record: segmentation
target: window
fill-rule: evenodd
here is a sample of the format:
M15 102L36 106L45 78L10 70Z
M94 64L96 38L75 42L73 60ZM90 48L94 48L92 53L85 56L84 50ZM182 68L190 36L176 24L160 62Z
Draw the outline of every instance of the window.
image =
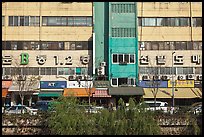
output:
M5 24L5 18L6 17L2 16L2 26L6 25Z
M113 54L113 63L117 63L118 62L118 58L117 54Z
M195 67L195 74L202 74L202 67Z
M135 5L133 4L125 4L127 3L123 4L117 4L113 3L115 4L111 4L112 12L115 13L134 13L135 11Z
M30 16L30 26L40 26L40 17L38 16Z
M135 63L135 55L133 54L112 54L112 59L113 63L123 63L127 64L128 62L128 64L133 63Z
M142 26L156 26L156 18L143 18L142 21Z
M190 74L194 74L193 71L193 67L177 67L177 74L186 74L184 75Z
M192 23L193 27L202 27L202 18L193 18L193 25Z
M92 26L92 17L84 16L86 17L64 17L59 16L55 17L42 17L43 22L42 25L45 26Z
M189 26L189 18L179 18L180 20L179 19L180 23L179 21L179 26Z
M39 26L40 22L39 20L39 16L9 16L9 26Z
M118 84L118 79L116 78L112 78L111 81L112 86L117 86Z
M140 18L142 17L138 18L138 22L139 26L168 26L172 27L177 26L190 26L190 18L169 18L171 17L166 18L168 17L162 18L163 17L159 18ZM197 24L201 25L202 25L202 23L201 19L198 19L198 21L195 18L194 23L195 21L194 25L195 24L197 23L195 22L199 22Z

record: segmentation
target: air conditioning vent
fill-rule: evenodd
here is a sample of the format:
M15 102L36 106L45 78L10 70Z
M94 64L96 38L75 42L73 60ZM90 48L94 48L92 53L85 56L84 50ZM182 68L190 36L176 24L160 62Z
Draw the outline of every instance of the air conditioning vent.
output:
M197 79L202 81L202 75L198 75L197 78Z
M186 78L186 76L184 75L179 75L178 78L178 80L185 80Z
M192 74L188 74L187 77L188 80L194 80L194 75Z

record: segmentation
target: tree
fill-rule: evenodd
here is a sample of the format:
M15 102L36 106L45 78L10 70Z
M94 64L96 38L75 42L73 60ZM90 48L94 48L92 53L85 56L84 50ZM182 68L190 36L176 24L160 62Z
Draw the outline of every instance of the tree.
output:
M34 75L30 73L29 72L29 67L27 66L19 67L21 66L16 63L15 67L12 67L11 74L13 86L17 86L18 88L18 92L17 92L20 97L22 106L24 103L24 102L25 95L32 95L32 93L31 91L35 90L33 88L33 86L34 86L39 83L39 82L41 78L41 76L35 75ZM30 103L29 105L31 105ZM31 75L28 75L29 74Z

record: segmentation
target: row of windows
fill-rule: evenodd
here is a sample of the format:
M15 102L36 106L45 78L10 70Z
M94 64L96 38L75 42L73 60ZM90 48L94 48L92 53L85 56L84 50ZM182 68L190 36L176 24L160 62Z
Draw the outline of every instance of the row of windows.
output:
M40 24L40 17L38 16L9 16L9 26L39 26Z
M134 13L135 11L135 4L123 4L125 3L121 4L117 4L113 3L115 4L111 4L112 12L115 13Z
M42 25L45 26L92 26L92 17L87 17L89 16L85 17L64 17L60 16L62 17L42 17Z
M21 41L2 41L2 50L92 50L92 41L80 41L62 42L39 42Z
M190 18L175 18L171 17L173 18L166 17L160 18L162 17L154 18L140 18L142 17L138 18L138 25L141 26L167 26L174 27L178 26L180 27L189 26L191 25L190 22ZM192 18L192 25L194 27L202 27L202 18L198 17L200 18Z
M140 50L202 50L202 41L151 41L147 42L139 42L139 46Z
M150 74L154 75L155 74L159 74L163 75L163 74L167 75L171 75L172 73L172 67L139 67L139 73L142 74ZM202 67L194 67L196 68L192 67L174 67L173 70L173 74L176 74L174 75L179 74L177 75L182 74L202 74Z
M80 68L82 67L74 68L76 67L70 68L65 68L49 67L34 67L20 68L6 67L1 69L4 71L2 71L2 75L21 75L19 74L24 75L85 75L89 74L88 69L89 68Z
M136 28L112 28L112 37L136 37Z
M42 26L92 26L92 17L90 16L82 17L76 16L78 17L69 16L71 17L65 16L55 16L51 17L42 17ZM9 26L40 26L40 17L38 16L9 16ZM2 26L6 25L5 24L5 18L6 17L2 16Z
M117 63L122 64L131 64L135 63L135 55L134 54L130 55L132 54L112 54L112 63L116 63L117 65Z
M111 80L111 84L113 87L122 86L135 86L136 85L136 81L135 78L112 78Z

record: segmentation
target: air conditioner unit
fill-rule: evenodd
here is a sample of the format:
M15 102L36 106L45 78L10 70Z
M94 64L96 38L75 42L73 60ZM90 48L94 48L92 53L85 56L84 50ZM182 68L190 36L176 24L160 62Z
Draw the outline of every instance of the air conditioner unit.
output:
M198 80L202 80L202 75L198 75L197 78Z
M84 78L84 80L92 80L91 76L87 75L85 75Z
M186 75L179 75L178 78L178 80L185 80L186 79Z
M74 75L70 75L69 77L69 81L73 81L76 80L76 76Z
M170 76L165 75L160 78L163 80L169 80L170 78Z
M194 75L192 74L188 74L187 77L188 80L194 80Z
M101 67L105 67L106 66L106 62L101 62L100 65Z
M97 70L97 72L98 76L105 75L105 67L101 67L101 65Z
M149 80L151 78L147 75L143 75L142 78L142 80Z
M12 77L8 75L4 75L3 77L2 75L2 80L10 80L11 78Z
M161 79L161 76L153 76L153 80L157 80Z
M76 79L81 81L84 80L84 76L80 76L82 75L78 76L77 75Z

